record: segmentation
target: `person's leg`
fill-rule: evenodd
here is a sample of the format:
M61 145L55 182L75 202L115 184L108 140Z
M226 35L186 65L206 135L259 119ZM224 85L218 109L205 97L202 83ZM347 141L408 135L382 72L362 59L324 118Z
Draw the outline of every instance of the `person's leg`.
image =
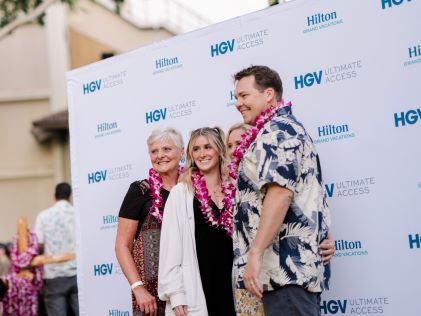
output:
M61 279L59 278L55 279L48 279L44 280L44 298L45 308L48 316L66 316L67 314L66 292L66 288L62 285L64 285Z
M274 291L265 292L263 296L263 301L265 313L265 316L320 316L320 293L311 293L298 286L290 285L292 286L286 286Z
M69 278L69 294L68 292L69 298L69 304L71 308L73 313L75 316L79 316L79 311L78 296L77 277L75 276Z

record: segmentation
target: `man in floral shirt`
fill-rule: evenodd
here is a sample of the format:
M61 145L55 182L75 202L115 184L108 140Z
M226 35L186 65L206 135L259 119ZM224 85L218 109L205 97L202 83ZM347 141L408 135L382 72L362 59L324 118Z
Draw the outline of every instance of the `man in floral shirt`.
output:
M51 207L39 213L36 220L35 227L35 231L39 243L43 245L45 255L52 256L65 252L75 252L75 224L74 211L73 207L70 203L71 195L71 186L67 183L63 182L56 185L55 192L55 197L56 203ZM47 314L57 316L62 315L66 315L67 307L69 303L74 315L79 316L78 297L78 292L76 276L76 260L66 262L49 264L44 266L44 300Z
M237 100L236 107L243 117L245 123L256 125L258 132L244 140L243 156L238 168L238 190L236 196L236 208L234 216L234 278L236 289L237 308L250 300L237 293L246 290L263 301L265 315L320 315L319 301L321 292L327 283L328 277L318 248L321 241L327 237L330 221L330 217L325 195L319 158L312 140L300 122L292 115L290 106L284 106L282 101L282 83L278 73L265 66L252 66L237 73L234 77L236 82L235 95Z

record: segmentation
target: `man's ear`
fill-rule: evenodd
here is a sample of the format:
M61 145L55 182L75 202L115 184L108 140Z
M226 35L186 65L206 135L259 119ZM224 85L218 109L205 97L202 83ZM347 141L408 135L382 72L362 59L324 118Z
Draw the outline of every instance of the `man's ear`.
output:
M270 87L268 88L266 88L264 92L268 103L272 103L275 98L276 100L276 93L274 89Z

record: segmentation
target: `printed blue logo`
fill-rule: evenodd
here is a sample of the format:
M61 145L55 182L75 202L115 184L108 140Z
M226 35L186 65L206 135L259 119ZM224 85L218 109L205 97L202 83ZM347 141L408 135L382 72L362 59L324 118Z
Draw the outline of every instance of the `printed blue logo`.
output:
M322 70L319 70L321 71L310 73L308 73L304 75L296 76L294 77L295 89L301 89L299 88L310 87L314 85L312 84L320 84L322 79Z
M132 170L132 166L131 164L127 164L127 165L120 166L97 171L90 173L88 173L88 184L93 184L110 180L111 181L124 179L130 177L130 170Z
M180 62L179 57L172 57L168 58L164 57L165 58L156 59L155 62L155 71L152 73L155 75L161 73L166 72L177 69L183 67L183 64Z
M318 136L321 137L327 136L330 135L341 134L349 131L349 128L347 124L345 124L337 126L333 125L327 125L320 127L318 127Z
M335 240L334 244L335 246L335 250L339 251L344 250L356 249L360 249L362 248L362 244L361 241L353 241L339 240Z
M102 264L94 265L93 268L94 276L102 276L111 275L113 271L113 263L108 263L106 264Z
M381 0L382 8L383 10L389 8L391 8L393 6L398 6L405 2L410 2L413 0Z
M421 45L417 45L419 46L416 46L408 48L409 56L409 58L413 58L421 56Z
M421 235L417 234L408 235L409 243L410 250L411 249L417 248L420 249L421 247Z
M222 41L222 42L211 45L211 57L213 57L226 54L228 52L233 52L235 43L235 39L231 39L233 40Z
M98 124L97 123L95 138L100 138L121 132L121 130L119 127L117 122L102 122Z
M308 73L294 77L294 83L295 89L299 89L314 86L312 85L329 84L334 84L343 81L356 78L358 74L359 69L362 68L362 60L356 60L351 62L330 66L324 69Z
M114 310L109 310L109 315L107 316L129 316L130 314L130 312L128 311L124 311L116 309L112 309Z
M371 187L375 185L375 177L367 177L365 178L357 179L341 181L336 183L325 184L325 191L328 197L332 198L333 197L339 198L348 197L352 197L369 194L371 191Z
M83 84L83 93L84 95L93 93L107 89L113 88L120 85L124 84L125 79L127 75L126 70L124 70L119 72L111 74L101 78L99 78L93 81Z
M106 181L107 177L107 170L102 170L94 172L88 174L88 183L91 184Z
M83 85L83 92L84 96L86 94L93 93L100 90L101 89L101 85L102 81L103 80L99 79Z
M326 22L330 21L331 20L337 19L337 14L336 12L333 12L329 13L325 13L327 14L320 13L310 16L307 17L307 26L311 26Z
M421 109L419 108L417 109L412 109L405 112L395 113L394 114L394 119L395 127L405 126L407 124L412 125L418 122L421 118Z
M338 141L355 137L355 133L351 131L348 124L337 125L331 124L321 126L317 127L317 138L313 139L315 144L321 143L325 143L333 141Z
M409 58L408 60L404 62L404 66L410 66L412 65L421 63L421 45L416 45L408 48L407 47L408 57Z
M236 104L236 100L234 91L232 90L230 90L229 93L229 100L226 104L226 107L230 107L235 105Z
M178 57L175 57L171 58L165 58L157 59L155 62L155 68L158 69L159 69L175 65L180 63L179 62Z
M323 29L343 23L342 19L338 18L336 10L332 12L326 13L317 13L310 16L307 16L307 28L303 30L303 33L307 33L317 31Z
M321 303L320 308L322 314L345 314L345 313L347 309L347 301L346 299L344 300L331 300L327 301L325 300Z
M335 240L334 244L335 248L335 253L334 255L336 258L343 257L364 256L368 255L368 251L364 249L363 250L362 241L352 241L340 239L341 240Z
M146 124L147 124L160 121L161 120L166 120L167 108L162 108L160 109L159 109L152 111L146 113Z
M118 216L115 216L111 214L109 215L104 215L101 217L101 221L100 230L106 230L113 229L117 228L118 218Z
M118 217L113 215L104 215L103 218L103 223L104 225L113 224L118 222Z
M321 314L328 315L344 314L353 315L380 314L385 313L386 309L389 304L389 297L384 297L379 296L375 297L366 297L350 298L346 298L339 300L326 300L322 302L320 306Z
M113 122L109 123L108 122L104 122L97 125L97 130L98 134L102 134L103 133L111 130L119 128L118 127L117 122Z
M146 124L149 124L165 120L170 120L177 119L193 115L194 109L197 105L195 100L189 100L184 102L173 104L166 107L159 108L145 113Z

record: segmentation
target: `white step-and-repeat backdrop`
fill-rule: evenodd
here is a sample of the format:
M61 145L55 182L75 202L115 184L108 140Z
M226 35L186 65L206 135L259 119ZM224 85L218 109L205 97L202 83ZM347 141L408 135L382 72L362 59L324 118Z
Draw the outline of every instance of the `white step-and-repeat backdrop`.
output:
M198 127L219 125L225 129L241 119L234 106L232 74L253 64L269 65L280 73L284 83L284 99L293 101L293 111L311 134L320 154L333 222L332 232L337 250L332 265L331 290L324 293L321 305L322 315L361 315L420 316L419 297L421 246L421 0L297 0L145 47L68 73L72 176L78 225L78 275L81 315L127 316L131 314L129 286L115 258L114 245L119 208L130 182L145 178L150 164L145 140L153 129L162 126L173 126L181 130L187 143L189 131Z

